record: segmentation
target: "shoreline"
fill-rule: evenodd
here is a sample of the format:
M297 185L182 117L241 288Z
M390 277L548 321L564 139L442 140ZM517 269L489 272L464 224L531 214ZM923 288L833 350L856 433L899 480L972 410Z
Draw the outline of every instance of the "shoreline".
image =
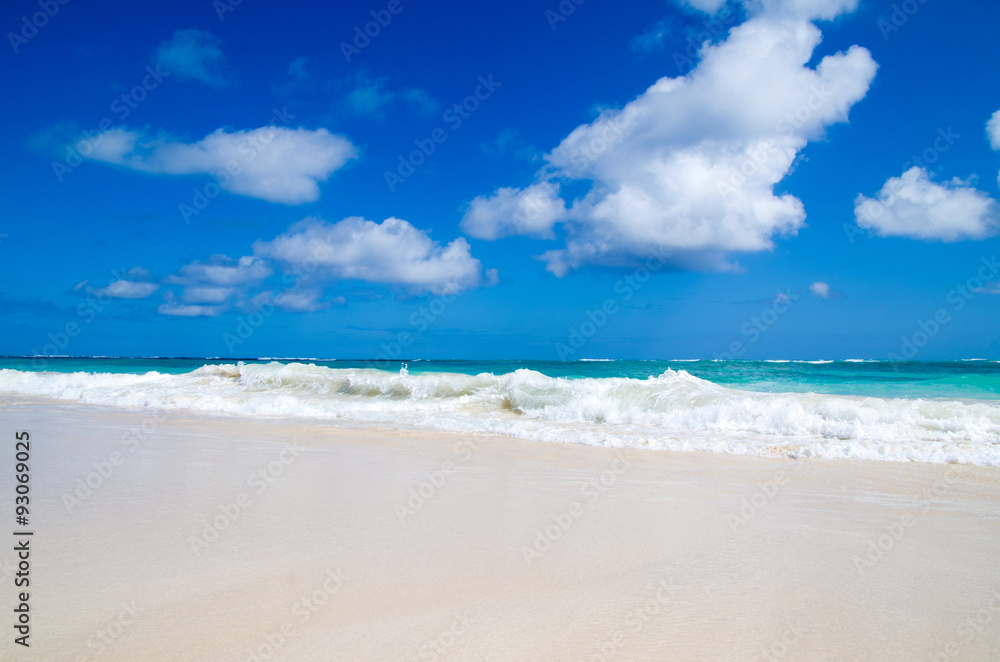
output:
M786 650L788 659L921 660L957 645L962 659L993 659L1000 643L1000 556L1000 469L981 466L824 459L789 459L686 451L620 449L477 434L395 430L217 416L187 411L147 412L7 397L0 402L4 430L32 430L36 530L33 644L45 659L365 659L562 660L757 659ZM13 609L12 588L0 594L0 608ZM989 619L983 630L966 631L984 615ZM13 479L0 479L4 493L13 493ZM0 516L11 516L8 498Z

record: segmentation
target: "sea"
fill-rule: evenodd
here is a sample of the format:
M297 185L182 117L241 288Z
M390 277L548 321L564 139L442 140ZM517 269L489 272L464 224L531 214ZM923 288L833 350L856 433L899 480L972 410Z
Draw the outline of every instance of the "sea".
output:
M209 358L0 357L0 405L28 397L132 409L179 410L229 416L311 421L320 424L498 434L543 443L576 443L613 447L729 453L796 458L845 458L1000 466L1000 361L980 359L902 362L859 359L799 361L641 360L520 361L508 360L421 360L369 361L308 358L213 359Z

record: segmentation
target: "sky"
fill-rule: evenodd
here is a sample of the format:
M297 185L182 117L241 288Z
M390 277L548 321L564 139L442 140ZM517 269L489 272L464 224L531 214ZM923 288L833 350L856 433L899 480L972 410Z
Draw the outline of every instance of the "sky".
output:
M13 0L0 11L6 42L0 57L4 206L0 228L0 355L60 355L486 359L675 358L895 359L1000 358L1000 187L999 5L981 0L668 0L607 3L591 0L483 3L394 0L349 3L230 0L146 3Z

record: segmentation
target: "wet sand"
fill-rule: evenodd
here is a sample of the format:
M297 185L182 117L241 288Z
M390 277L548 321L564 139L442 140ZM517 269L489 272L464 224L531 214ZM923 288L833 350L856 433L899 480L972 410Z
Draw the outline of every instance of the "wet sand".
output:
M1000 470L985 467L836 460L787 460L716 454L642 451L522 441L498 436L419 432L97 408L53 401L0 399L0 432L8 438L0 465L0 517L14 530L14 430L31 431L31 649L13 645L15 553L10 543L0 553L0 607L8 617L2 659L75 660L994 660L1000 657Z

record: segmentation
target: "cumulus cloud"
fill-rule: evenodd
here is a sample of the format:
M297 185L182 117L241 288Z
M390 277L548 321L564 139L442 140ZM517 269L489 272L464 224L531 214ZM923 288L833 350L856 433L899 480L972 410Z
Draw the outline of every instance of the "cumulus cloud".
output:
M347 138L322 129L312 130L267 126L256 129L230 132L224 129L218 129L199 141L191 143L123 128L114 128L89 140L91 147L85 158L117 165L144 172L179 175L194 174L215 175L220 181L220 186L232 193L288 204L300 204L317 200L320 194L318 183L326 179L349 160L357 157L357 150Z
M997 110L991 117L987 124L987 134L991 147L995 150L1000 150L1000 110ZM1000 183L1000 175L998 175L998 183Z
M496 269L483 269L480 261L472 256L469 243L462 237L443 246L404 220L391 218L377 224L357 216L332 224L313 218L304 219L270 241L259 240L253 244L254 254L236 258L219 255L185 264L174 274L163 280L163 284L182 287L179 298L171 289L166 291L158 312L175 316L217 316L234 307L255 311L265 304L291 312L314 312L347 302L343 296L326 296L327 287L335 280L357 280L405 287L412 294L427 293L449 295L484 285L491 286L499 282ZM275 293L277 270L286 289Z
M1000 150L1000 110L999 110L993 114L987 124L987 133L991 146L995 150Z
M219 40L209 31L193 29L184 29L175 31L171 39L162 43L155 54L154 61L168 72L180 78L185 78L199 81L211 87L220 88L233 84L234 78L226 72L225 57L219 45Z
M546 158L549 163L537 176L557 186L565 181L584 182L590 191L573 201L558 219L566 233L564 248L547 251L541 257L558 277L582 265L632 266L652 253L672 255L675 263L687 268L728 269L727 254L770 250L775 236L793 235L805 222L803 203L789 193L775 195L774 188L790 171L797 156L810 140L822 139L828 126L847 121L850 108L866 95L877 68L868 50L857 46L824 57L809 67L822 34L807 18L828 17L853 6L854 2L802 2L755 4L756 17L732 29L725 42L703 45L699 65L686 76L662 78L621 109L605 109L595 121L575 128ZM539 228L512 221L520 199L539 196L537 185L522 189L503 189L471 203L462 225L484 237L521 233L538 236ZM497 232L483 231L484 210L502 216L491 224ZM547 208L559 208L552 194Z
M470 203L461 223L463 231L473 237L490 240L513 235L524 235L540 238L550 238L554 236L553 227L566 213L565 202L558 196L558 186L549 182L543 182L524 189L500 188L491 197L478 196Z
M442 247L425 233L404 220L393 218L378 223L358 217L352 217L333 224L314 218L304 219L271 241L259 241L254 244L254 255L274 260L292 268L322 270L333 278L358 280L404 286L414 293L427 292L444 295L482 285L483 275L481 262L472 256L470 246L464 238L459 238Z
M982 239L996 234L1000 220L1000 210L997 203L984 193L957 178L943 184L933 182L925 168L914 166L898 177L890 178L873 199L859 194L855 201L855 216L857 225L883 237L906 237L931 241L950 242L973 239Z

